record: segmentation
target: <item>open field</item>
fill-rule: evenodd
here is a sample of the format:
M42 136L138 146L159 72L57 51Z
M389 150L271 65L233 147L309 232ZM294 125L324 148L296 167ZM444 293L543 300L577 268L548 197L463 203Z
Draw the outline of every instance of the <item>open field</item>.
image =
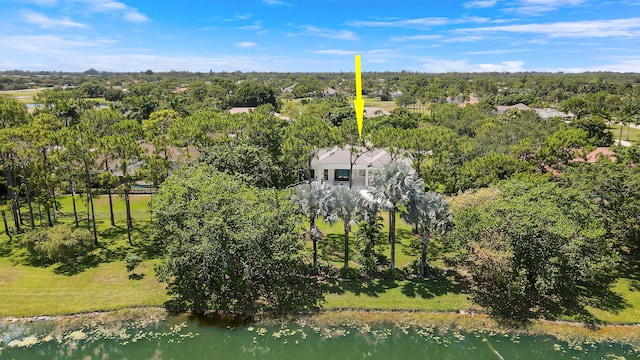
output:
M39 89L18 90L12 91L0 91L0 95L9 97L14 99L24 104L33 103L33 97L39 93L39 92L44 89Z
M3 232L0 237L0 317L66 314L142 306L161 306L168 298L164 290L164 285L156 281L153 266L159 261L160 251L150 238L151 215L148 211L149 196L132 196L132 208L134 220L133 247L127 243L123 200L114 195L114 208L117 227L109 226L108 196L99 196L95 201L100 247L84 258L69 264L40 264L30 259L26 251L19 243L21 235L15 235L11 241ZM326 309L351 309L429 311L439 312L481 310L469 300L460 284L448 277L421 280L417 279L399 281L363 278L354 280L326 279ZM619 312L591 310L599 320L612 323L640 323L640 281L632 276L618 280L613 289L620 298L623 306ZM319 220L318 224L325 237L319 243L320 259L342 266L342 223L331 226ZM413 237L408 226L399 219L397 232L398 238L396 262L398 267L404 266L418 256L417 250L410 246ZM134 251L146 260L135 270L137 277L131 278L123 263L124 255ZM59 221L73 223L71 197L60 197ZM437 240L429 250L429 259L437 258L439 249ZM85 206L84 201L78 196L76 200L81 222ZM388 256L390 251L385 241L377 248ZM383 236L387 235L387 215L383 214L384 223ZM350 233L352 241L357 230L355 225ZM356 254L356 246L352 244L351 253Z
M613 135L614 142L620 139L620 130L622 126L622 136L621 140L625 141L629 141L633 144L636 144L640 142L640 129L633 127L627 128L626 124L622 125L618 123L614 125L610 125L610 131ZM628 133L628 138L626 137Z

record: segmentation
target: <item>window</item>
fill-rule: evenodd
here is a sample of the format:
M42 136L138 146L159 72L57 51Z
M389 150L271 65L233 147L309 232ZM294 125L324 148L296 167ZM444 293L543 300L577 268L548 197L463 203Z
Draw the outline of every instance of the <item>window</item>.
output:
M335 181L349 181L350 179L350 170L348 169L336 169L335 172Z
M323 176L325 181L328 181L329 179L329 173L328 169L324 169L323 172Z

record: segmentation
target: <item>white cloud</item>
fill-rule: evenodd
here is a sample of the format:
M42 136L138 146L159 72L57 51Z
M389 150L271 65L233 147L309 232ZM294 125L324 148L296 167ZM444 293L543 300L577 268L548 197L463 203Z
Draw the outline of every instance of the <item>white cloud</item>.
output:
M57 5L57 0L29 0L27 2L42 6L53 6Z
M123 17L126 21L131 22L140 23L149 21L149 18L145 15L141 13L136 10L128 10L124 13Z
M257 43L253 42L240 42L233 44L237 47L242 48L249 48L257 46Z
M237 29L242 30L258 31L263 29L263 27L261 21L258 21L253 24L254 25L249 25L237 27Z
M135 8L129 6L122 2L110 0L64 0L71 4L81 4L85 6L84 10L88 13L119 13L125 21L137 23L147 22L149 19L146 15L140 12Z
M473 1L468 1L462 5L466 8L486 8L495 6L497 4L497 0L477 0Z
M291 6L291 4L280 0L265 0L261 1L265 4L270 5L276 5L287 6Z
M115 41L105 39L86 41L88 40L75 40L65 39L61 37L52 35L39 35L35 36L27 35L17 35L15 36L0 37L0 48L9 51L15 51L43 53L50 51L59 51L73 49L92 47L98 47L115 43Z
M391 37L391 41L397 42L416 41L428 41L441 39L444 36L438 35L416 35L412 36L403 36Z
M470 35L472 36L465 36L448 38L441 41L447 43L453 43L470 42L474 42L481 41L486 39L486 37L482 36L474 35Z
M344 40L359 40L356 34L350 31L346 30L339 30L318 28L314 26L306 25L304 26L300 26L299 28L303 29L305 34L335 39Z
M329 49L325 49L327 50L319 50L314 52L317 54L326 55L347 56L352 56L357 54L357 52L355 51L349 50Z
M506 9L510 12L514 12L525 15L538 15L549 12L555 11L563 7L567 7L578 6L584 4L588 4L588 0L520 0L518 4L514 7Z
M240 20L247 20L249 19L254 15L250 13L246 14L236 14L235 17L236 18Z
M482 32L499 32L522 33L537 34L546 35L551 38L590 38L625 37L636 37L640 36L640 18L630 18L626 19L604 20L577 21L573 22L540 23L487 27L482 27L456 30L456 32L469 32L473 33Z
M452 19L445 17L432 17L422 18L404 19L394 18L382 20L374 20L370 21L356 20L348 22L347 25L357 27L384 28L409 28L426 29L438 26L443 26L455 24L474 23L483 23L490 22L491 19L480 17L467 16L456 19Z
M44 29L73 27L80 28L86 28L87 26L81 23L75 22L67 18L56 19L50 18L40 13L35 12L31 11L23 11L23 17L25 21L31 24L37 25Z
M490 63L476 64L470 63L466 60L459 60L441 59L430 58L426 59L422 59L423 64L421 68L422 71L434 73L459 72L520 72L524 71L523 67L524 63L523 61L505 61L497 63Z
M412 28L429 28L435 26L440 26L450 24L451 20L445 17L432 17L430 18L402 19L397 19L377 21L364 21L358 20L350 21L348 25L356 27L390 28L403 28L407 27Z

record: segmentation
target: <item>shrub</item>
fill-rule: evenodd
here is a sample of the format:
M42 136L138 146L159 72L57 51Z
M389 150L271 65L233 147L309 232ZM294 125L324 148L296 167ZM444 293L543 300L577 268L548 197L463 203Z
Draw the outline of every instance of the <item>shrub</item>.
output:
M340 271L340 277L344 279L356 279L360 277L360 273L359 269L351 267L347 267L349 268L341 268Z
M318 270L319 274L321 274L327 277L336 277L339 275L339 271L336 265L332 263L324 261L319 261L318 266Z
M142 257L141 259L138 255L132 253L128 253L124 259L126 270L127 268L127 272L134 272L135 267L139 265L142 261Z
M30 232L23 238L23 242L29 251L33 256L53 262L67 262L87 254L95 247L91 233L85 229L73 229L68 225L56 225L56 226Z
M383 277L384 279L395 280L404 280L407 276L407 275L404 271L404 270L398 268L392 269L389 268L384 272Z

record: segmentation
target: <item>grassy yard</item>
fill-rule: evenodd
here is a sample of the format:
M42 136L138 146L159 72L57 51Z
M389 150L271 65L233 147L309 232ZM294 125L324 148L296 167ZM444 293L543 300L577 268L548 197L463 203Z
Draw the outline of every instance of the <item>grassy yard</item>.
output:
M622 126L622 136L621 140L627 141L627 131L629 135L628 139L632 144L636 144L640 142L640 129L632 127L628 129L626 125L614 124L616 125L610 125L609 128L613 135L614 143L620 139L620 130Z
M150 237L150 214L148 210L150 196L132 196L132 208L134 220L133 247L127 243L123 199L114 195L114 209L116 216L116 228L109 225L108 196L101 196L95 199L100 246L85 258L69 264L44 265L32 260L24 248L19 245L20 235L15 235L11 241L3 232L0 237L0 317L63 314L142 306L161 306L168 299L163 284L157 282L153 267L159 260L160 253ZM463 291L461 284L448 278L398 281L375 279L342 280L334 279L326 280L326 309L354 309L442 311L467 310L477 308ZM640 280L632 276L619 279L613 289L616 311L591 310L600 321L628 323L640 323ZM319 242L320 259L342 266L343 239L342 224L329 225L319 220L318 224L325 237ZM417 249L411 247L413 236L408 225L398 218L397 229L396 265L401 268L418 257ZM137 277L131 277L123 263L124 255L134 251L146 260L135 270ZM61 205L58 221L74 223L70 196L59 197ZM383 213L384 225L383 241L376 249L389 256L389 248L386 244L388 215ZM438 254L438 241L433 241L429 251L429 259L433 263ZM76 200L81 221L85 210L86 203L78 196ZM351 266L357 266L356 245L351 243ZM350 241L354 241L357 226L353 226Z
M14 99L24 104L33 103L33 97L39 93L43 89L30 89L28 90L5 91L0 91L0 95L9 97Z

